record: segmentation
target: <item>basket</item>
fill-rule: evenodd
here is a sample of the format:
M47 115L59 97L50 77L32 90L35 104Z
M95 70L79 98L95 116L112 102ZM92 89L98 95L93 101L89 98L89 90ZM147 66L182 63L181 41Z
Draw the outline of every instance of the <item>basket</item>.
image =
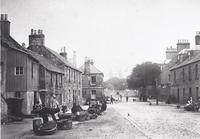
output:
M67 119L64 119L57 121L57 126L58 130L68 130L72 129L72 120Z

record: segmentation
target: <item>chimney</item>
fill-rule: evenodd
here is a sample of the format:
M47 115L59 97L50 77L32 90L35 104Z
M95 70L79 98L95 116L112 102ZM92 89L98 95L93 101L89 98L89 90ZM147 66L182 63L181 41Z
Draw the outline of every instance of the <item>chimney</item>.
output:
M62 53L62 48L60 54L60 55L66 59L67 61L67 56L66 49L65 46L63 51Z
M90 64L93 65L94 65L94 63L93 59L91 59Z
M169 60L170 60L177 55L177 49L172 47L172 46L166 49L166 59Z
M200 31L196 32L195 41L195 46L196 50L200 50L200 32L198 32Z
M84 69L84 73L87 74L91 73L90 72L90 59L87 57L85 57Z
M29 46L44 46L45 44L45 35L44 35L42 30L38 29L38 30L31 29L31 34L29 36Z
M7 14L1 14L0 27L1 25L1 36L9 36L10 34L10 23L7 18Z
M77 60L76 51L73 51L73 64L75 68L77 64Z
M185 49L189 49L190 47L190 42L189 44L188 40L178 40L177 46L177 50L178 54L181 50Z

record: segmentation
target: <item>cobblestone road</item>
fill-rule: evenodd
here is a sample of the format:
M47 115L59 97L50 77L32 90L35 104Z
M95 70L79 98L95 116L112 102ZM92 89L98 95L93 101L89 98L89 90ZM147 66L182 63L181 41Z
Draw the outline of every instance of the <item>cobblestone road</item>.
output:
M163 104L158 105L158 106L154 104L152 105L147 104L149 103L139 102L129 102L127 103L123 103L113 104L112 107L116 109L120 114L126 118L136 127L147 136L152 139L157 138L161 139L166 138L166 139L173 138L187 139L192 138L200 138L200 112L192 112L184 111L183 108L179 109L178 110L175 106Z

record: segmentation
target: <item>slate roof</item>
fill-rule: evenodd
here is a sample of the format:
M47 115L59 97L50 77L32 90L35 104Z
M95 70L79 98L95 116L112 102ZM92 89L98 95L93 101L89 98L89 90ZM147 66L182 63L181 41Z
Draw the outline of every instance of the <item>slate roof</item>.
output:
M55 72L64 74L64 70L57 67L52 64L51 61L46 58L45 57L38 54L37 53L30 50L28 51L31 56L37 60L38 60L38 62L48 70L50 71L54 71Z
M48 51L49 51L54 55L67 66L68 66L78 71L83 72L77 68L76 68L69 62L63 57L61 55L54 51L49 48L45 47Z
M200 53L196 55L190 59L188 59L182 62L181 64L173 66L170 70L172 70L185 66L190 64L193 63L200 61Z
M51 71L57 72L59 73L63 73L65 72L61 69L60 69L52 64L49 60L38 54L30 50L29 50L22 46L17 42L10 36L6 36L6 37L1 36L1 45L3 45L13 49L24 53L28 55L37 61L43 66L47 69Z
M22 52L27 53L27 49L19 44L19 43L14 40L11 36L7 36L5 37L1 36L1 43L2 45L6 45L6 46L14 49Z
M103 72L102 72L94 66L95 65L90 64L90 74L103 74ZM79 69L84 73L84 66L86 65L82 65Z

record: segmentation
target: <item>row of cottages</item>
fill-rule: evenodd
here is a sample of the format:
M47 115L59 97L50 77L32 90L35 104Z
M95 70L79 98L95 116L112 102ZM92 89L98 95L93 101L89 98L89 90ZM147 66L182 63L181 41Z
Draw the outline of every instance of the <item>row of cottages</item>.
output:
M89 100L90 99L95 99L100 100L104 99L105 95L104 94L104 89L103 82L104 74L94 66L94 62L93 60L86 57L84 64L79 68L82 72L83 73L82 78L82 88L83 102L85 102Z
M31 29L31 33L29 36L29 43L28 50L30 50L51 61L53 65L61 69L64 73L65 74L44 73L44 75L43 79L40 83L41 90L40 93L45 94L48 92L48 94L53 94L54 92L57 96L57 100L59 100L60 104L67 105L69 109L70 108L76 103L77 104L81 104L82 102L82 83L81 79L82 77L82 73L80 70L70 63L69 63L67 58L67 54L65 50L59 54L56 52L45 46L45 35L44 35L42 30L35 30ZM43 72L40 68L40 73L43 73Z
M1 115L6 114L18 116L25 115L30 115L34 105L36 101L40 101L44 104L48 103L49 98L52 94L56 94L58 102L61 104L67 105L70 109L74 103L81 103L82 88L81 81L81 71L74 67L64 58L60 55L66 56L66 51L62 52L61 55L48 48L44 46L44 35L41 30L36 31L31 29L31 35L29 35L29 45L28 49L16 42L10 35L10 23L7 18L7 15L2 14L0 22L1 28L1 93Z
M199 86L200 88L199 79L199 63L198 65L200 58L200 34L198 31L195 37L195 46L192 50L190 47L190 43L186 40L179 40L176 48L167 48L166 54L166 58L165 62L162 67L161 76L161 88L162 86L160 93L165 93L165 94L168 98L170 97L172 102L175 102L183 104L186 103L187 100L189 96L192 96L194 100L197 100L199 96Z

